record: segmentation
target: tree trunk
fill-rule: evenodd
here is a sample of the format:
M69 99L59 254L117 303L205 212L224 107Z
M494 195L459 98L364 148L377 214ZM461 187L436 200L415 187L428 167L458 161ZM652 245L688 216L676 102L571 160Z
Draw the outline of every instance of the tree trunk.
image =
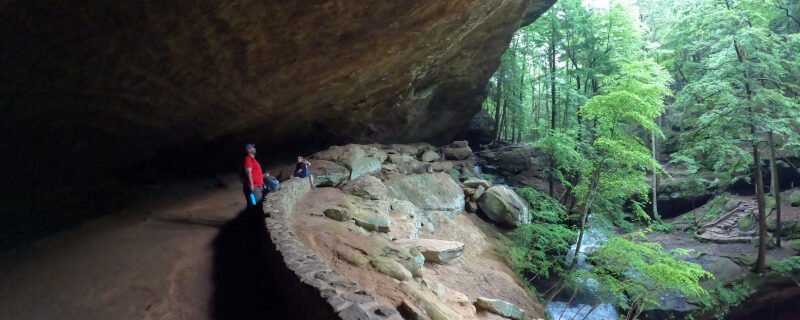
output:
M503 100L502 109L502 111L500 117L500 122L495 140L496 142L502 140L502 135L506 125L506 121L508 110L507 105L508 107L508 100Z
M657 199L658 177L658 173L656 169L653 170L652 197L652 205L653 217L655 221L660 221L660 217L658 212ZM657 160L656 141L656 137L655 133L651 133L651 142L652 152L654 160L659 161Z
M753 155L756 180L756 194L758 205L759 237L759 245L756 268L756 272L761 273L765 272L765 268L767 245L767 233L766 222L765 205L764 186L760 163L760 156L758 147L754 140L753 147Z
M496 92L495 101L495 130L493 134L495 144L497 141L499 136L501 117L501 110L502 88L502 84L504 76L504 69L501 62L500 67L498 71Z
M781 247L781 235L782 231L781 227L781 216L780 193L780 187L775 154L775 146L772 131L768 132L768 141L770 149L771 184L771 191L775 200L776 220L776 228L775 235L777 247Z

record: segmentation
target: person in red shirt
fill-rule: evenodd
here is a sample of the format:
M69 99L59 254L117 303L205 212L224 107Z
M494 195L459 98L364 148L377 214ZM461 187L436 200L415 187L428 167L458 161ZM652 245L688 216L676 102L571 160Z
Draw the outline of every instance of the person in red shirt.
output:
M243 191L247 204L247 208L254 207L263 199L263 175L260 163L255 159L256 149L254 144L246 144L246 150L247 154L243 161L243 170L242 175Z

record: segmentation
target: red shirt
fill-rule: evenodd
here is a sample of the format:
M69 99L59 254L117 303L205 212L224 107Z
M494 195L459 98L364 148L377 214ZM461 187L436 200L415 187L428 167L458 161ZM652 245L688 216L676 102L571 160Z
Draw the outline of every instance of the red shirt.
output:
M246 169L249 168L252 170L251 173L253 184L255 186L263 186L263 175L262 170L260 164L253 156L247 155L244 160L244 166L245 170L243 174L246 174ZM247 183L246 176L244 182L246 185Z

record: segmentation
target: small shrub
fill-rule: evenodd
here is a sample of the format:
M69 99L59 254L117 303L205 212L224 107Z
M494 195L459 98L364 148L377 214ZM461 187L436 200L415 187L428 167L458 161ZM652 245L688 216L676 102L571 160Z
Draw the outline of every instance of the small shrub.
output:
M712 312L717 319L724 319L730 309L737 306L741 303L749 298L755 290L745 283L734 283L736 284L718 285L709 290L710 295L708 300L700 301L706 306L705 310Z
M670 223L666 223L659 221L650 225L650 230L665 233L670 233L671 231L672 226Z
M531 209L532 221L536 222L555 223L561 223L565 221L566 217L565 208L555 199L544 193L530 187L525 187L515 190L518 195L529 203Z

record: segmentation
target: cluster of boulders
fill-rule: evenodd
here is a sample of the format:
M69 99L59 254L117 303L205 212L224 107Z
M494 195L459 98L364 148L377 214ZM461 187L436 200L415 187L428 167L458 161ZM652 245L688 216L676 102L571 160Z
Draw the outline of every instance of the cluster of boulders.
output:
M368 249L340 246L335 249L336 257L356 267L370 268L402 282L401 290L418 300L405 302L400 311L415 319L459 319L458 315L428 296L419 286L425 283L421 274L425 263L446 264L462 255L466 245L461 242L421 237L434 235L437 227L444 219L449 219L465 210L471 212L481 211L491 220L502 226L514 227L531 222L528 206L512 189L484 179L472 170L476 164L476 159L466 141L456 141L444 147L435 147L425 143L402 145L349 145L333 147L311 155L312 169L317 185L335 187L341 189L344 199L324 210L324 216L335 221L352 222L366 232L381 234ZM484 297L473 305L512 319L524 319L524 311L506 302Z

